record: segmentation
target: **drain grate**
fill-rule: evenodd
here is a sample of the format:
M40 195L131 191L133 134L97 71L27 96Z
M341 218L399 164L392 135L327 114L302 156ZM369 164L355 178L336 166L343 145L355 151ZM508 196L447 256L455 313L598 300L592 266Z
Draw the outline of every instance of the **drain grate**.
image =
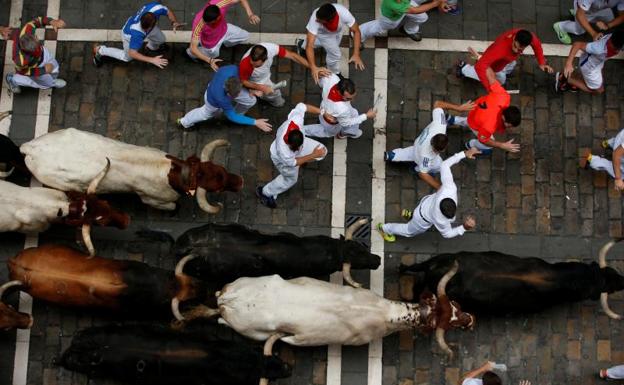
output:
M370 215L350 214L346 214L345 223L345 229L354 223L361 219L367 219L369 223L361 227L355 232L352 239L370 248L371 227L370 222L371 218Z

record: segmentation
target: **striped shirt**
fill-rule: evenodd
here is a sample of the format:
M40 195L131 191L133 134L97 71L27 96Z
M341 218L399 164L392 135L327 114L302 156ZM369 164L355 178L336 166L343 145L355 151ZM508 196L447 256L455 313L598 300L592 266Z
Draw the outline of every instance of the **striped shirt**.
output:
M227 26L226 15L229 8L232 5L237 1L233 0L210 0L205 5L195 16L192 27L192 41L199 41L202 47L207 48L214 48L225 35L227 31ZM216 5L220 10L221 14L221 18L217 21L208 24L204 22L203 17L204 10L211 5Z
M45 68L40 66L44 56L42 48L37 55L23 51L19 48L19 39L23 36L29 34L34 35L37 28L41 28L51 24L51 22L55 20L44 15L44 17L36 17L26 24L18 31L14 31L12 37L13 43L13 60L16 66L16 72L21 75L38 77L45 74Z

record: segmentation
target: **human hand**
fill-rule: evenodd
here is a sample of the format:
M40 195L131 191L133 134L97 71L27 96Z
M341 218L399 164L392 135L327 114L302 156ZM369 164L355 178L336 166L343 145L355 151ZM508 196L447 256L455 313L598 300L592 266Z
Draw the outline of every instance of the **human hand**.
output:
M319 75L319 79L324 77L331 76L332 72L328 69L325 67L321 67L317 69L319 70L319 72L318 77Z
M321 70L319 67L310 67L311 74L316 85L317 84L320 83L319 82Z
M471 100L470 100L460 105L460 111L461 111L465 112L470 111L475 107L475 103Z
M150 63L156 66L161 69L165 68L167 66L168 62L168 60L162 57L164 56L160 55L152 58L151 57Z
M615 182L615 189L619 191L620 191L624 190L624 181L621 179L615 179L614 184Z
M596 41L600 39L604 36L602 32L591 31L590 34L591 35L593 40Z
M52 73L54 69L54 65L52 63L48 63L44 65L45 70L46 74L48 74Z
M211 59L211 61L209 63L211 67L212 70L216 72L217 71L219 70L219 66L217 64L223 60L221 59Z
M514 139L512 139L508 141L501 144L501 148L509 152L516 153L514 152L519 152L520 146L520 144L514 143L513 144Z
M314 157L315 158L321 158L325 156L327 151L323 146L319 145L313 150L312 154Z
M491 361L487 361L483 366L486 370L490 371L493 370L495 363L496 362ZM466 219L468 219L467 217Z
M608 24L603 21L597 21L596 25L601 31L605 31L609 29L609 28Z
M468 50L471 56L474 60L479 60L481 58L481 54L478 53L474 48L470 47L468 47Z
M544 72L551 74L554 72L554 69L550 66L546 64L542 65L540 65L539 68Z
M574 71L574 67L572 64L566 63L563 73L566 78L569 78L572 74Z
M269 122L268 124L268 119L260 118L262 119L256 119L255 122L255 126L264 132L271 132L272 130L272 126Z
M265 95L269 95L274 93L275 92L273 88L267 85L260 85L260 91Z
M248 20L250 24L255 25L259 24L261 19L257 15L253 14L252 14L248 16Z
M372 119L376 118L377 113L375 109L374 108L370 108L366 113L366 115L368 119Z
M66 24L63 20L59 19L58 19L50 22L50 24L53 28L55 32L59 30L57 29L61 29L65 27L66 25Z
M172 23L172 25L174 33L181 27L186 25L188 23L180 23L176 21Z
M475 157L475 155L481 154L481 151L475 147L471 147L470 149L464 151L466 158L470 159L474 159Z
M359 55L357 55L353 54L348 63L354 63L355 68L359 70L364 70L365 68L365 66Z
M1 36L6 40L8 40L11 32L11 28L9 27L0 27L0 36Z
M473 215L469 215L467 216L466 216L464 221L463 226L466 230L471 230L475 228L476 224L476 220L474 216ZM493 366L493 363L488 361L488 370L492 370Z

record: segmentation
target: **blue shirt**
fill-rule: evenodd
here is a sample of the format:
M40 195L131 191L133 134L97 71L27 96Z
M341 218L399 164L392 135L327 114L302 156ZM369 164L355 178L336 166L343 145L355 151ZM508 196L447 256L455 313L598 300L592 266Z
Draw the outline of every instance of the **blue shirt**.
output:
M205 98L206 102L214 107L222 109L226 117L234 123L245 125L255 125L255 120L242 114L235 112L232 102L232 97L227 94L225 87L225 81L231 77L239 78L239 70L237 65L228 65L220 68L209 83L205 93Z
M123 34L131 36L129 48L133 50L139 50L141 47L146 36L151 30L145 32L141 27L141 18L144 14L149 12L153 13L158 21L159 17L168 13L168 8L158 2L150 2L145 5L133 16L129 18L123 28Z

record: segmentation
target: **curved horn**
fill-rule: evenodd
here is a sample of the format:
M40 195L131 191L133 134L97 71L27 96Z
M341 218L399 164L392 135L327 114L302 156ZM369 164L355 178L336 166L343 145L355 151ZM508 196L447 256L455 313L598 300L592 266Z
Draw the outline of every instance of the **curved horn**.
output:
M600 268L604 268L608 267L606 260L606 257L611 248L617 243L622 241L623 237L618 239L609 241L608 243L603 246L599 252L599 256L598 256ZM622 319L622 316L616 313L610 309L608 302L608 292L602 292L600 298L601 306L606 315L611 318L617 320Z
M363 218L355 222L348 227L345 232L345 239L347 240L351 240L353 236L353 235L359 228L368 223L368 219L367 218Z
M189 254L181 259L177 264L175 270L175 276L179 276L183 275L183 270L186 263L191 260L196 258L197 256L193 254Z
M439 297L443 295L446 295L446 286L453 276L457 273L459 265L457 261L454 261L453 267L441 278L438 284L437 289L437 296Z
M199 207L204 211L210 214L215 214L219 213L223 206L222 204L212 205L207 201L206 192L204 188L198 186L196 192L196 199ZM211 160L215 150L219 147L228 146L230 145L230 142L224 139L218 139L212 141L204 146L201 153L200 158L200 162L206 162Z
M605 293L601 293L600 300L601 305L603 310L606 314L609 317L616 320L619 320L623 318L622 316L616 313L610 309L608 302L608 293L604 292Z
M179 310L179 306L180 300L176 297L172 299L171 304L171 309L174 316L178 321L184 321L185 319L184 317Z
M343 268L342 270L343 278L347 283L353 287L357 288L361 288L363 286L362 285L358 283L352 278L351 273L351 263L343 263Z
M12 111L10 110L2 112L0 114L0 121L4 119L12 114Z
M259 385L269 385L269 379L265 378L261 378L259 382Z
M442 351L444 351L449 356L449 360L453 358L453 352L449 347L445 340L445 331L441 328L436 328L436 339Z
M200 157L201 162L206 162L211 160L214 152L218 147L229 146L230 142L224 139L218 139L210 142L211 143L206 144L202 150Z
M599 265L602 269L608 266L606 261L606 257L611 248L617 243L621 241L622 239L621 237L620 239L612 240L610 241L601 248L598 255Z
M91 225L86 223L82 225L81 233L82 233L83 242L85 245L89 253L89 258L91 258L95 256L95 250L91 237Z
M108 171L110 168L110 163L111 163L109 158L106 158L107 163L103 170L99 173L95 177L90 183L87 189L87 194L95 194L98 186L99 184L106 175Z
M272 350L274 343L286 335L285 333L274 333L265 341L263 353L266 356L272 356Z
M12 287L19 286L24 286L24 284L22 281L18 280L15 280L7 282L1 286L0 287L0 300L1 302L5 291L10 288Z
M12 168L8 171L0 172L0 178L6 178L10 176L13 172L15 169L14 167L10 167Z

